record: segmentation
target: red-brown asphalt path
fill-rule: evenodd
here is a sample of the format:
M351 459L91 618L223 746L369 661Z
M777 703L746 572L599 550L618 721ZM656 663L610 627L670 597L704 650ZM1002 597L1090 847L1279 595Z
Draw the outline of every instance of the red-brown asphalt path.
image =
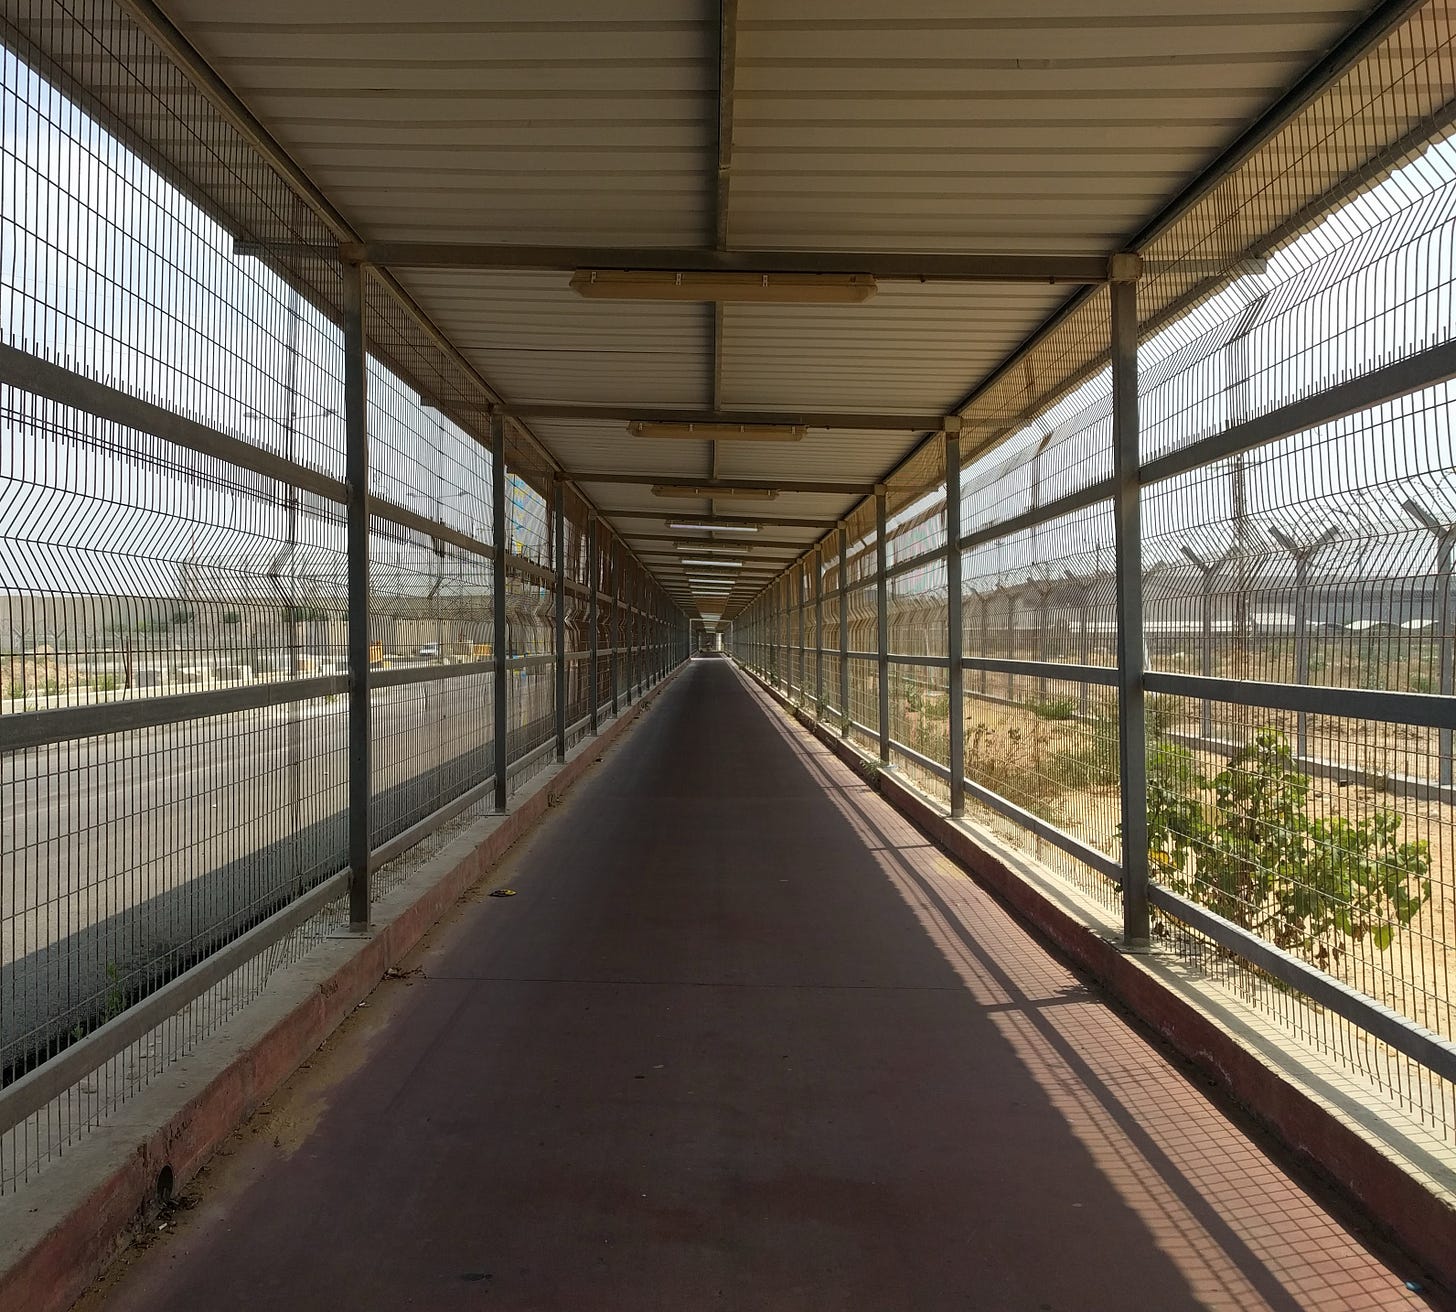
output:
M505 866L518 897L467 901L412 962L423 974L387 984L198 1185L198 1204L88 1307L186 1312L257 1309L622 1310L1116 1312L1192 1309L1385 1309L1425 1307L1404 1282L1077 977L1042 948L846 768L795 729L723 661L699 660Z

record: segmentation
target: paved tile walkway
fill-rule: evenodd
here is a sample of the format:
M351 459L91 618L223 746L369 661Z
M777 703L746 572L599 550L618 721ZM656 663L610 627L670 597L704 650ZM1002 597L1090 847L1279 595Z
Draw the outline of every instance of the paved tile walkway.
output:
M468 900L411 963L420 973L390 982L200 1180L197 1205L90 1305L121 1309L400 1309L622 1310L1110 1312L1204 1308L1337 1311L1426 1307L1403 1282L1145 1040L820 745L807 741L722 661L695 661L652 712L505 866L516 898Z

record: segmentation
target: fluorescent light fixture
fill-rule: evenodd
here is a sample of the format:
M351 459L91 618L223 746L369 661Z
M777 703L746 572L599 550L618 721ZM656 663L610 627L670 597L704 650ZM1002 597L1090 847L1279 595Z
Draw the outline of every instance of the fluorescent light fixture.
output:
M652 495L665 498L688 499L708 498L713 499L773 500L780 496L777 489L759 489L740 487L715 487L709 486L689 487L652 485Z
M569 286L581 296L593 299L622 299L663 301L740 302L763 304L860 304L875 295L878 286L873 275L849 273L779 273L581 269L573 274Z
M680 562L685 566L694 566L724 569L739 569L743 568L743 562L738 560L714 559L700 559L683 557Z
M628 435L641 438L719 441L749 441L794 442L804 440L809 430L806 425L773 424L753 424L631 421L627 426Z
M692 520L668 520L667 527L679 530L687 529L743 533L755 533L761 531L761 525L744 521Z
M751 543L735 543L731 545L716 545L710 541L678 541L673 544L676 550L702 554L719 554L736 556L755 550Z

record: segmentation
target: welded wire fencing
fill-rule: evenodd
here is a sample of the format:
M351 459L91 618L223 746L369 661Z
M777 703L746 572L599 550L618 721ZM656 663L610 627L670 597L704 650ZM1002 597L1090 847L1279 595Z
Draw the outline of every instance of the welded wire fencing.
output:
M0 19L0 1192L15 1188L257 996L272 975L393 888L445 824L487 812L686 655L686 629L647 576L522 428L492 429L493 398L387 278L338 262L339 219L302 195L116 5L16 0Z
M1450 1142L1456 1140L1456 799L1453 787L1456 507L1456 305L1456 145L1445 134L1456 63L1446 11L1425 5L1344 77L1137 248L1144 262L1135 292L1091 288L961 411L958 430L932 438L806 560L823 560L824 622L815 621L808 651L829 673L819 717L920 789L1123 919L1124 933L1260 1013L1294 1050L1304 1044L1344 1067L1356 1084ZM794 642L785 625L798 593L772 584L734 620L729 642L736 657L786 693L797 694ZM959 483L959 532L946 539L948 488ZM1131 322L1136 351L1117 347Z

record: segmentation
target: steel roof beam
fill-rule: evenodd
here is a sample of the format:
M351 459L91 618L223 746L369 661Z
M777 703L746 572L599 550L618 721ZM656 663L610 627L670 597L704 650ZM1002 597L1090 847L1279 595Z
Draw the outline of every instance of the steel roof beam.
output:
M680 273L861 274L883 281L1095 284L1108 281L1107 256L982 253L813 251L807 250L717 250L701 248L650 248L376 241L342 243L338 251L342 260L395 268L421 268L574 272L580 268Z
M579 484L610 484L651 486L688 489L705 488L705 500L712 489L730 492L737 490L792 493L811 493L850 496L862 496L874 491L875 484L807 481L788 479L722 479L710 480L688 477L672 477L642 473L625 473L610 471L571 470L563 475L566 480Z
M957 415L820 411L800 412L671 408L645 406L523 402L505 405L500 409L508 418L598 422L607 421L658 423L720 423L742 425L788 425L823 429L922 432L960 431L961 418Z
M610 508L598 505L598 514L623 519L645 519L661 524L669 520L677 521L691 519L707 523L716 519L730 525L750 522L766 528L794 528L817 529L837 523L842 516L827 513L812 517L789 517L765 516L755 511L729 516L712 516L686 509L674 514L662 507L626 507ZM618 535L625 538L639 536L623 529ZM727 539L704 538L705 542L725 543ZM811 546L811 541L799 544L801 550ZM676 531L676 537L693 530Z

